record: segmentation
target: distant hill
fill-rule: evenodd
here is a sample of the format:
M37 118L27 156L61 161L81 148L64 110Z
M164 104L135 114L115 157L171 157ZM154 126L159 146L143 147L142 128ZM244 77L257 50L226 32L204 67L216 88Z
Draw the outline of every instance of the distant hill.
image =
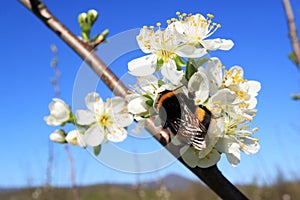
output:
M219 198L208 188L199 182L196 182L181 176L170 174L158 181L151 181L142 183L138 185L122 184L99 184L87 186L82 186L78 187L80 200L104 200L108 199L111 200L118 199L143 200L163 199L172 200L191 200L195 199L208 200L218 200ZM0 188L0 200L31 200L35 199L42 200L74 200L71 188L54 187L46 188L41 187L37 188L34 188ZM295 181L293 182L278 182L270 186L258 186L254 184L239 186L237 187L250 199L300 199L300 181Z
M180 176L176 174L170 174L160 180L156 181L154 181L146 182L142 184L142 188L147 189L156 189L163 185L168 189L171 190L184 189L188 189L192 186L191 185L197 183L193 181L182 176Z

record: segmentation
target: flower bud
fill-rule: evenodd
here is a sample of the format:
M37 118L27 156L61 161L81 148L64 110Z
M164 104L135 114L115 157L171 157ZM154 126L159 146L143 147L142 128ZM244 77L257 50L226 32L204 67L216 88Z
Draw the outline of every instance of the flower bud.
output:
M73 130L71 131L67 134L66 138L65 138L67 142L75 146L77 146L77 145L83 148L87 147L86 146L85 140L84 142L82 135L83 136L80 132L79 130Z
M81 26L86 23L87 14L86 13L82 13L78 15L78 21L80 25Z
M92 26L92 23L93 25L95 21L96 21L98 17L98 12L96 10L92 9L88 11L87 16Z
M61 125L66 122L70 119L70 114L71 112L69 106L62 100L57 98L53 98L53 100L49 105L50 115L44 118L44 119L48 125L53 126L57 126Z
M56 130L52 133L50 134L49 139L54 142L60 143L64 143L66 142L65 138L66 134L64 131L65 130L59 129L57 130Z

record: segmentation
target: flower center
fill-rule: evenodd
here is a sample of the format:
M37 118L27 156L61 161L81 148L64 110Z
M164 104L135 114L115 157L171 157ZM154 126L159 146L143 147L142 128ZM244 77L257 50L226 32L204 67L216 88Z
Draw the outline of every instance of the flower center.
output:
M173 52L168 51L163 49L159 49L161 50L157 51L157 53L156 53L159 59L162 59L164 63L166 63L170 60L168 59L175 55L175 53Z
M99 118L98 123L102 126L106 128L107 127L112 124L112 122L110 116L107 114L102 114Z
M212 21L212 19L215 17L211 14L207 14L207 18L206 18L200 14L195 15L177 12L176 13L177 17L179 18L174 20L176 21L180 21L184 29L184 33L183 34L191 39L196 43L197 43L206 38L212 35L217 29L221 27L221 25Z

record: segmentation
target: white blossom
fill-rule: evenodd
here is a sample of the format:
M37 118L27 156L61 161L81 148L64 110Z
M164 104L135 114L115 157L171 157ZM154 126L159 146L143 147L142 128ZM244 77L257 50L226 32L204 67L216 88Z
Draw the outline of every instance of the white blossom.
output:
M70 113L71 113L70 109L68 105L66 105L64 101L58 98L53 98L53 100L49 105L50 115L46 117L44 117L44 119L48 125L54 126L58 126L61 125L66 122L70 119Z
M65 136L66 138L66 132L65 134L64 130L60 129L55 130L53 133L50 134L49 139L54 142L61 143L65 143L66 141Z
M76 115L76 120L78 124L84 126L88 126L88 128L83 135L83 139L87 145L94 146L100 145L103 141L105 137L110 141L115 142L120 142L124 140L127 136L127 132L125 128L133 122L133 118L131 114L129 114L125 108L125 102L123 98L119 97L114 97L110 99L107 99L107 102L103 102L102 98L98 94L93 92L88 94L85 99L88 110L77 110Z
M230 40L217 38L215 39L206 39L209 37L219 28L222 26L212 21L213 16L212 14L208 14L206 19L202 14L200 14L190 15L177 13L178 15L178 20L177 20L173 23L172 24L179 33L182 34L182 38L185 38L185 40L191 43L196 44L200 44L204 49L211 50L218 50L216 49L225 50L229 50L233 47L234 43Z
M86 142L84 140L83 134L81 132L83 131L77 130L73 130L69 132L65 138L68 143L71 144L75 146L79 146L83 148L87 147L86 146Z

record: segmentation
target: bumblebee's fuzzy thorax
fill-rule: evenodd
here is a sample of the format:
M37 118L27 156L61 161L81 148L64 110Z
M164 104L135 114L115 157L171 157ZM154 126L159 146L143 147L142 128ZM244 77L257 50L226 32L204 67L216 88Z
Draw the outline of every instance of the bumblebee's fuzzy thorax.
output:
M181 116L181 109L180 104L175 92L174 91L166 90L161 93L158 99L157 108L157 110L161 119L164 121L165 121L168 119L176 118L180 118Z

